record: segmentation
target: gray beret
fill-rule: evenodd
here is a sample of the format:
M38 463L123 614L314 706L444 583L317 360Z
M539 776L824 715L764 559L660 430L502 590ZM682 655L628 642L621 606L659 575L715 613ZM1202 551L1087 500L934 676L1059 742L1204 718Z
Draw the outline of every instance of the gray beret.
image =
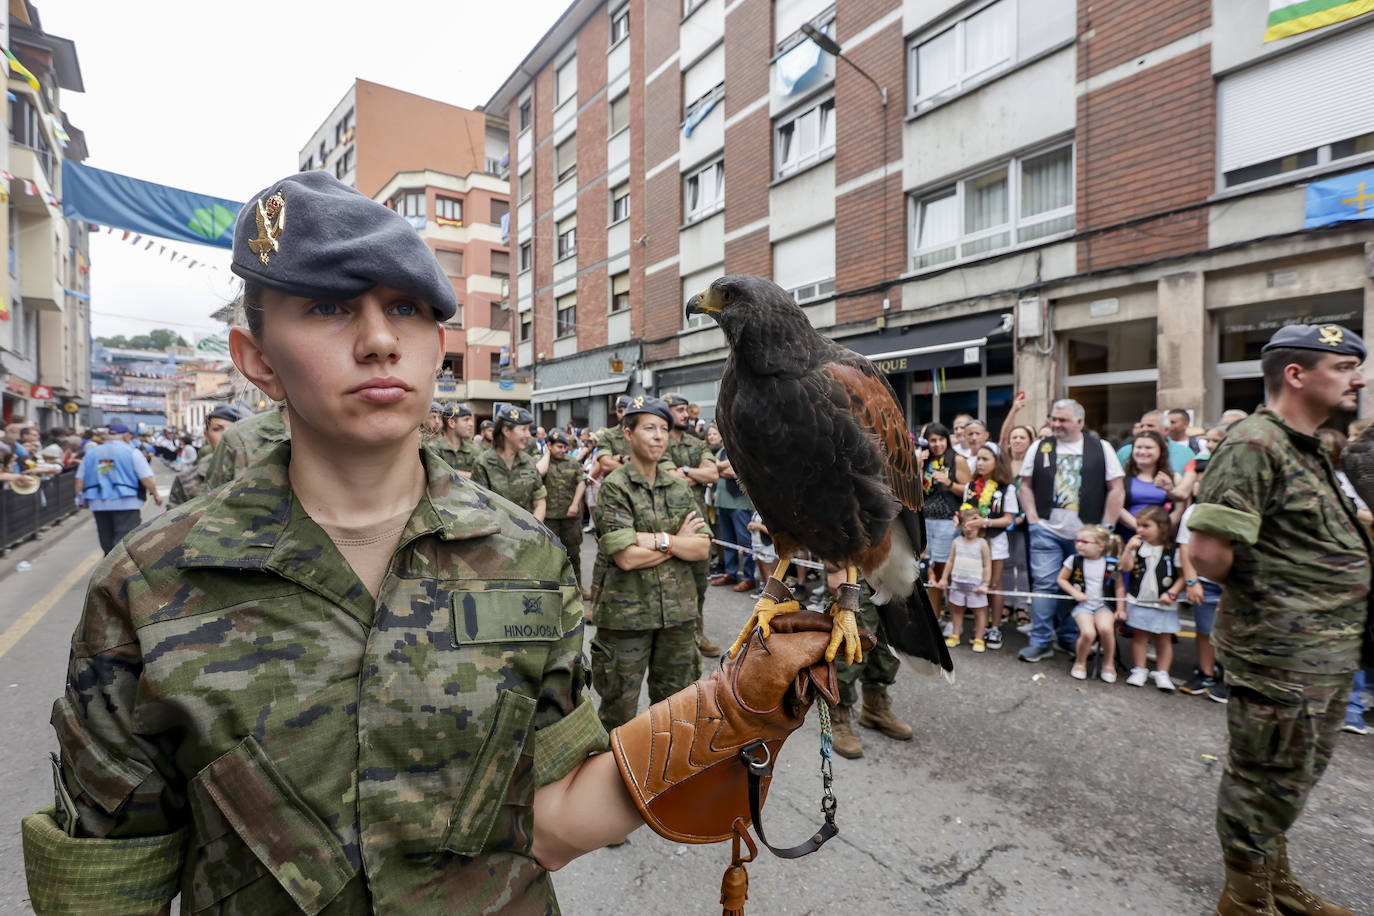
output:
M570 444L570 440L567 434L561 429L554 429L548 433L547 440L550 443L557 443L565 445Z
M1316 350L1335 354L1356 356L1362 361L1367 355L1366 345L1358 335L1341 325L1327 324L1323 325L1288 325L1277 330L1262 348L1261 353L1277 348L1286 348Z
M631 398L627 395L622 395L617 398L616 405L616 409L619 410L625 408L630 404Z
M378 285L386 285L430 305L438 320L449 320L457 310L457 299L451 284L428 246L405 218L319 169L292 174L255 195L241 210L235 229L231 270L240 277L285 294L315 299L354 299Z
M533 416L528 410L514 405L501 405L496 418L502 425L510 426L533 424Z
M207 421L211 419L222 419L227 420L232 423L242 419L241 413L234 407L227 405L219 405L212 410L206 417Z
M641 395L632 399L625 412L625 418L635 414L652 414L665 420L671 425L673 421L669 407L665 400L651 396Z
M449 418L459 418L472 416L472 411L464 403L450 403L443 415Z
M662 396L664 401L669 407L686 406L690 403L683 395L676 393L668 393Z

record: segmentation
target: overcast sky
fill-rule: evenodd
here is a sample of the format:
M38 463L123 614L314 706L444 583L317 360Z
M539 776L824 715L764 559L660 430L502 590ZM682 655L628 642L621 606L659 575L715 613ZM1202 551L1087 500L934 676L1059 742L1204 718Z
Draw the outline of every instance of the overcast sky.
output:
M357 77L467 108L482 106L573 0L389 0L385 2L281 0L146 0L135 5L101 0L34 0L46 31L75 41L86 92L63 92L62 107L85 134L91 166L240 202L297 167L298 152ZM101 232L91 240L93 336L141 334L159 326L173 328L188 338L223 327L207 317L236 293L227 250L177 243L175 248L221 269L193 271L148 251Z

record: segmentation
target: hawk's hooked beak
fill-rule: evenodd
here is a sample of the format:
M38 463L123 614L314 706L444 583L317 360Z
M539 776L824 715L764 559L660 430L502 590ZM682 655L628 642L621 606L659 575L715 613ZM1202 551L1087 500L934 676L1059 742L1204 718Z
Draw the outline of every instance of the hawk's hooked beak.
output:
M717 294L713 288L708 287L706 290L693 296L687 303L685 307L685 315L689 317L698 314L720 315L722 311Z

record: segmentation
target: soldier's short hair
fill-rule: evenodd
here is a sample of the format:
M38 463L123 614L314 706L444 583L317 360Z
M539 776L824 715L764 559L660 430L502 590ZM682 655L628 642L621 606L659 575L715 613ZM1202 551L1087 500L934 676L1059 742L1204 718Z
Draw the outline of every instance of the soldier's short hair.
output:
M1301 348L1278 347L1264 351L1261 355L1261 371L1267 396L1272 397L1282 389L1285 368L1292 363L1307 371L1315 367L1323 356L1327 355L1325 351Z

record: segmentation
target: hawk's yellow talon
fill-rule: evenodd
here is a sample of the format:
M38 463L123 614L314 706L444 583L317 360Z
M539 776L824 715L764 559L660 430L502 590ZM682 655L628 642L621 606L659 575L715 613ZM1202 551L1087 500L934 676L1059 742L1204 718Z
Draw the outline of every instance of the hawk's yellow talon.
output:
M733 658L748 640L756 627L760 629L762 637L766 640L771 634L770 623L773 618L781 614L795 612L801 609L796 600L778 603L767 597L761 597L755 605L749 621L726 653Z
M832 662L837 655L840 645L844 645L846 663L850 664L861 663L863 659L863 650L858 631L856 617L853 611L842 609L835 605L831 609L833 624L830 640L825 657L827 662Z

